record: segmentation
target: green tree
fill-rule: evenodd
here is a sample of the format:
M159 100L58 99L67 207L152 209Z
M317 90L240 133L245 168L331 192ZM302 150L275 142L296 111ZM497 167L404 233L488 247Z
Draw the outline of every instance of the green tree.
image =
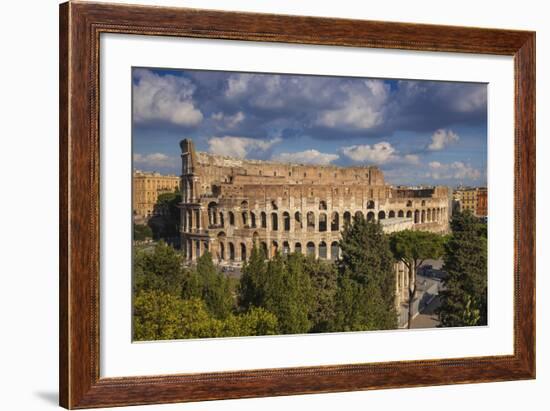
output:
M182 201L181 193L176 191L158 194L157 200L153 217L149 218L148 225L151 227L154 239L160 239L171 240L179 235L180 217L180 210L177 205Z
M246 310L247 309L252 306L260 307L264 299L267 266L263 252L254 245L251 252L250 258L245 262L241 271L241 275L237 292L238 292L238 298L239 306Z
M134 224L134 241L143 241L147 239L152 239L153 235L151 228L146 225L140 224Z
M408 328L411 327L413 316L413 304L416 294L417 287L416 282L417 271L426 259L438 259L443 255L444 237L438 234L424 231L419 231L405 230L390 234L390 246L396 260L403 262L407 268L409 272L408 307Z
M393 259L389 246L388 238L383 232L379 223L367 222L363 216L354 218L352 224L347 224L344 228L340 245L342 257L339 261L338 288L335 298L335 316L333 329L342 331L392 329L397 326L397 316L395 310L395 278L393 268Z
M330 325L334 323L335 307L335 298L337 290L337 283L338 273L334 263L321 260L310 257L302 257L304 264L304 268L311 280L312 288L314 297L312 300L312 304L310 312L310 320L312 324L311 332L318 333L331 331Z
M162 291L154 290L140 290L134 298L133 311L133 331L134 339L142 341L147 340L171 339L175 338L179 323L178 313L181 302L177 296Z
M262 308L252 307L248 311L237 315L231 315L223 321L221 334L226 337L245 336L275 335L279 333L277 317L271 313Z
M305 333L312 327L309 318L312 296L311 280L303 268L303 260L300 255L292 254L285 258L279 253L267 263L266 280L263 292L264 299L261 306L274 314L278 318L280 331L284 334L290 334Z
M183 281L182 258L181 254L172 247L161 241L154 246L153 250L143 250L135 249L134 262L134 288L135 292L142 290L156 290L180 296Z
M203 300L208 310L215 318L222 319L226 318L232 311L234 299L231 294L229 281L215 266L212 260L212 257L209 251L205 251L203 255L197 259L197 263L196 268L187 272L184 278L181 296L184 299L199 298Z
M444 264L443 270L448 274L444 281L445 289L441 294L441 305L438 311L441 323L445 327L483 325L487 325L487 240L484 234L483 225L480 225L479 220L468 211L454 215L451 222L452 234L445 246Z

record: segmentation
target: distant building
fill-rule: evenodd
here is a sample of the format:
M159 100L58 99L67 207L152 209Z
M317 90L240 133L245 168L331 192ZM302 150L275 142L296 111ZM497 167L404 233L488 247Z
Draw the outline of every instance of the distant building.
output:
M145 221L153 215L156 203L159 195L165 193L179 191L180 177L173 175L162 175L156 172L144 172L136 170L133 175L133 212L135 221Z
M473 214L479 217L487 217L487 187L458 187L453 193L453 211L464 211L468 210Z
M483 187L477 189L477 197L476 212L475 214L480 217L487 217L488 210L487 209L488 205L487 204L487 188Z

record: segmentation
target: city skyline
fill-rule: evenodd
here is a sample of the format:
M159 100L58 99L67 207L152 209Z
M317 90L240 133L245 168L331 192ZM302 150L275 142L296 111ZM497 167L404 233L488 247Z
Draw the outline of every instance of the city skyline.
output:
M133 91L133 120L134 168L146 171L156 171L166 174L180 174L178 141L185 137L193 138L199 151L239 158L318 165L355 166L379 165L391 184L460 185L486 185L487 141L487 84L295 75L134 68L132 73Z

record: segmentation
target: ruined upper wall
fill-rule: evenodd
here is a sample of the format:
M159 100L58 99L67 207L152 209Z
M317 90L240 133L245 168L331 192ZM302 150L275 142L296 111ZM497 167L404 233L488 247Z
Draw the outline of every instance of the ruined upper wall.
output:
M385 184L383 174L376 166L341 167L330 165L312 165L294 164L255 160L243 160L200 152L196 152L198 171L202 184L236 183L243 184L287 184L291 185L302 184L327 184L328 180L332 184L339 184L348 185L363 184L381 186Z

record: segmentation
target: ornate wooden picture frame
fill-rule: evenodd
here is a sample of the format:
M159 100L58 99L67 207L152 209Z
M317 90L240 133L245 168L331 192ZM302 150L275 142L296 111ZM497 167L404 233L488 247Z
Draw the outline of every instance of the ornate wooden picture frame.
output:
M60 404L67 408L83 408L330 392L527 379L535 378L535 32L336 19L211 11L188 9L70 2L60 5ZM403 361L377 363L183 374L146 377L101 378L99 368L100 341L99 336L99 195L99 63L101 33L109 33L291 43L442 52L472 53L513 56L515 77L514 286L514 355L451 359Z

